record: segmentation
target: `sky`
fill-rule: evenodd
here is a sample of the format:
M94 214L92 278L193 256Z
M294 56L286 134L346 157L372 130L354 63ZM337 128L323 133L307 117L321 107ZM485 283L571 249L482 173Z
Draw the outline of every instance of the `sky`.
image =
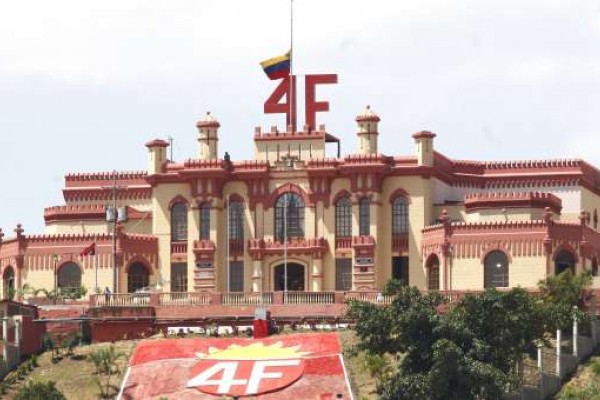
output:
M285 52L290 48L290 0L18 0L0 0L0 226L9 237L17 223L22 223L27 235L43 232L43 208L63 204L62 191L65 173L146 169L146 141L172 136L175 162L197 157L196 123L208 110L221 122L219 153L229 152L233 160L251 159L254 126L284 128L284 116L263 113L263 104L278 83L266 78L258 62ZM330 102L330 112L318 114L316 122L341 139L343 154L357 151L355 118L368 104L380 115L379 151L387 155L412 155L412 133L426 129L436 133L435 149L452 158L481 160L583 158L600 167L600 3L596 0L293 0L294 72L298 74L338 73L338 84L319 86L316 98Z

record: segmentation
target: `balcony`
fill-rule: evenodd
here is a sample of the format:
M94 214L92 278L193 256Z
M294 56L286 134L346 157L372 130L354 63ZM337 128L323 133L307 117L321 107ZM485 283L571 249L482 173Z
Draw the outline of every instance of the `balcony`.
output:
M352 237L350 236L344 236L342 237L336 237L335 240L335 245L336 249L351 249L352 247Z
M187 254L187 241L173 241L175 242L171 242L171 254L176 255L180 255Z
M316 257L320 257L328 250L328 243L324 238L320 237L321 238L305 238L291 239L286 242L284 246L284 241L278 241L259 239L249 239L249 253L256 259L261 259L265 255L283 255L284 249L289 254L308 254Z
M392 237L392 250L396 252L407 252L408 250L408 234L404 233L400 234L393 234Z
M229 242L229 255L232 256L239 256L243 255L244 251L244 241L241 239L230 239Z

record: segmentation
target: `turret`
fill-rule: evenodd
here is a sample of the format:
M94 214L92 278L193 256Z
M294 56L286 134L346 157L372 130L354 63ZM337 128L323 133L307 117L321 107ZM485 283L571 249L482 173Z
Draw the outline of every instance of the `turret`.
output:
M162 171L163 164L167 161L166 150L169 145L166 141L160 139L156 139L146 143L146 147L148 147L148 174L151 175L163 172Z
M416 153L417 157L419 166L433 166L434 162L434 139L437 134L427 131L422 131L414 134L411 136L415 139Z
M380 119L376 113L367 105L364 112L356 117L356 121L358 124L358 130L357 134L359 142L358 153L363 155L370 154L377 154L378 150L378 123Z
M208 111L204 118L197 122L198 133L199 151L199 159L203 160L216 159L218 158L218 128L220 127L220 123Z

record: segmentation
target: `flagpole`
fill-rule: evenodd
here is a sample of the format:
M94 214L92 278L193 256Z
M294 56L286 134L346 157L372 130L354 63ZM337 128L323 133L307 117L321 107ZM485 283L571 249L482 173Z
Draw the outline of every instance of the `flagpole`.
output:
M296 118L295 111L296 111L294 87L293 62L294 57L293 46L293 0L290 0L290 78L289 82L290 86L290 97L289 101L290 105L290 124L292 127L292 133L296 128Z

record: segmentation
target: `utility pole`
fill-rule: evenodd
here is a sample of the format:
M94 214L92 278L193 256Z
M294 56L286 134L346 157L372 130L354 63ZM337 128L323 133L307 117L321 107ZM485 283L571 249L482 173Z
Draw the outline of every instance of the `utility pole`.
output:
M121 186L117 185L117 173L114 169L112 172L112 185L108 187L101 187L104 189L111 189L111 205L107 209L107 220L113 223L112 236L112 258L113 280L113 293L118 293L118 279L117 256L117 244L116 240L117 228L117 224L119 220L117 204L117 198L118 190L126 188L128 186ZM110 210L112 207L112 213Z

